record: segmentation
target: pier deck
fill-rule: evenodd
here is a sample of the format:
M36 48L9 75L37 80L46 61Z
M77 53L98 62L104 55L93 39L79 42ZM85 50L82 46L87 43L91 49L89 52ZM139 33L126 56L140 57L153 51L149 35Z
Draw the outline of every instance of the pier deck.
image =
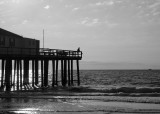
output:
M45 58L51 60L53 59L58 60L70 59L73 60L81 60L82 58L82 51L65 50L57 49L41 48L40 48L38 52L35 48L18 48L4 47L0 47L1 51L0 55L0 59L10 58L13 59L19 58L23 59L27 58L31 59L35 58L36 59L43 59ZM35 52L37 53L34 53Z
M57 49L40 48L38 51L34 48L13 48L3 47L1 48L0 49L0 58L1 62L0 66L1 70L0 79L0 91L11 91L13 87L13 90L30 90L30 88L44 87L48 87L49 85L49 81L52 81L52 87L57 86L71 86L75 85L75 80L77 83L76 85L80 85L80 77L79 66L79 62L82 58L82 51L63 50ZM76 67L73 67L73 61L76 61L77 75L76 77L73 73L73 69ZM49 80L49 69L53 69L52 70L51 76L52 80ZM30 68L32 72L32 76L29 75L29 72ZM38 73L40 69L41 73ZM52 64L51 66L49 65ZM51 67L53 68L48 68ZM59 73L60 70L60 75Z

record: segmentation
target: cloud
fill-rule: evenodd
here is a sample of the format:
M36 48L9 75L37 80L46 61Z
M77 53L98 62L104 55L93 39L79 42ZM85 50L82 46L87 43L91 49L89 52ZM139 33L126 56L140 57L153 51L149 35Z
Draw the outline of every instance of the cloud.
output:
M111 5L109 6L114 5L114 2L112 1L108 1L110 2L105 2L106 5Z
M149 4L149 8L152 8L159 7L160 3L160 2L156 2L154 3L150 5Z
M87 17L85 18L81 21L82 26L83 25L90 26L94 26L100 23L98 18L91 19Z
M96 18L92 20L92 24L97 24L99 21L100 20Z
M106 0L108 1L98 2L94 4L91 4L91 6L110 6L114 5L114 2L111 0L110 1Z
M159 10L160 6L160 1L156 0L158 1L149 2L151 3L146 4L146 2L144 2L140 3L140 6L138 11L140 12L137 12L136 16L138 17L136 18L141 20L139 22L142 24L152 24L150 23L154 24L152 23L158 23L156 24L160 23L159 16L160 18L160 8Z
M96 4L94 5L98 6L105 5L101 2L94 3Z
M47 5L43 8L48 9L51 7L48 5Z
M154 16L159 15L160 15L160 12L154 12L153 14Z
M81 8L73 8L72 11L76 11L80 9Z
M28 20L25 20L21 23L24 24L28 23Z
M109 28L113 28L119 25L117 24L119 23L112 22L107 20L103 21L99 21L101 20L97 18L92 18L86 17L82 19L80 23L80 24L91 27L91 26L95 26L99 25L106 26Z
M88 23L89 19L87 16L86 18L84 18L81 22L81 24L85 24L84 25Z
M151 11L150 13L154 15L153 16L159 15L160 13L159 6L160 8L160 2L156 2L148 6Z

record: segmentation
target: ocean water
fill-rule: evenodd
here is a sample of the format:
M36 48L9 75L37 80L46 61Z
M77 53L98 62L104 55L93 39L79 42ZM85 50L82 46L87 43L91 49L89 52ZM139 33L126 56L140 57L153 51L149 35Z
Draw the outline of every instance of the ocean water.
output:
M128 92L132 93L133 92L150 92L148 93L156 92L160 93L160 70L80 70L80 80L81 84L80 87L96 89L97 90L104 90L106 93L106 89L109 92ZM48 82L49 86L52 86L52 73L53 72L49 71L49 75L48 77L49 81ZM77 86L77 81L76 83L77 77L77 73L75 69L74 71L74 86ZM29 74L29 80L31 86L32 84L32 72L30 69ZM61 73L59 70L58 77L59 85L61 85ZM39 69L39 87L41 84L41 72ZM17 79L16 77L15 81ZM14 74L13 72L12 74Z
M138 93L138 94L143 96L143 92L144 93L150 93L151 95L148 94L148 96L159 96L160 90L160 70L82 70L80 71L81 87L85 87L82 89L80 89L76 91L94 92L113 93L128 93L124 95L126 95L129 93ZM76 77L76 72L74 72L75 74L74 76ZM140 94L139 93L142 93L142 94Z
M81 80L81 84L82 86L97 87L101 87L99 88L105 87L103 88L112 87L160 87L160 70L81 70L80 72Z
M79 92L78 91L92 92L96 92L115 93L121 93L119 92L126 93L160 93L160 70L80 70L80 81L81 83L80 87L84 87L75 91ZM77 75L75 70L74 73L74 80L77 80ZM50 81L52 80L51 73L49 80L50 80L49 82L50 86L52 82ZM77 82L75 81L75 83L74 81L75 87ZM59 72L59 78L61 74ZM61 83L60 81L59 79L59 83Z

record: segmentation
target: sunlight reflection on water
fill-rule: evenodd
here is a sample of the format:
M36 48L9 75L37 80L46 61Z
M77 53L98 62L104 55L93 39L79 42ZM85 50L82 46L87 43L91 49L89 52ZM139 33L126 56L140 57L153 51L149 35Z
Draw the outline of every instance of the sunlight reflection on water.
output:
M13 111L13 113L17 113L20 114L18 113L23 114L39 114L36 112L40 109L34 108L22 108L24 109L20 109L16 111Z

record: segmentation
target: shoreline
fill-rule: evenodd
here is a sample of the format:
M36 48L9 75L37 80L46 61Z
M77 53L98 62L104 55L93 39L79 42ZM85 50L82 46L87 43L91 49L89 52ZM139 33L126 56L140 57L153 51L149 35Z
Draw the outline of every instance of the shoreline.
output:
M109 93L105 91L98 91L94 89L78 87L57 87L53 88L46 88L45 90L41 88L33 90L24 90L18 91L4 92L0 92L0 99L6 98L10 99L15 98L19 98L37 99L57 99L57 95L59 99L68 99L75 100L73 99L89 100L93 100L110 101L130 102L137 103L147 103L160 104L160 93L129 93L117 92L113 93Z
M19 114L17 113L25 114L36 113L41 114L46 113L44 114L49 114L56 113L61 114L65 113L67 114L74 113L79 114L83 113L88 114L92 113L95 114L109 114L118 114L127 113L131 114L150 113L155 113L159 114L160 112L160 97L156 96L157 97L149 96L123 96L113 95L113 93L109 95L106 94L108 93L93 92L75 91L71 90L76 87L67 89L62 87L57 87L59 88L50 88L46 90L37 90L27 91L5 92L0 92L0 114L6 113L7 114Z

